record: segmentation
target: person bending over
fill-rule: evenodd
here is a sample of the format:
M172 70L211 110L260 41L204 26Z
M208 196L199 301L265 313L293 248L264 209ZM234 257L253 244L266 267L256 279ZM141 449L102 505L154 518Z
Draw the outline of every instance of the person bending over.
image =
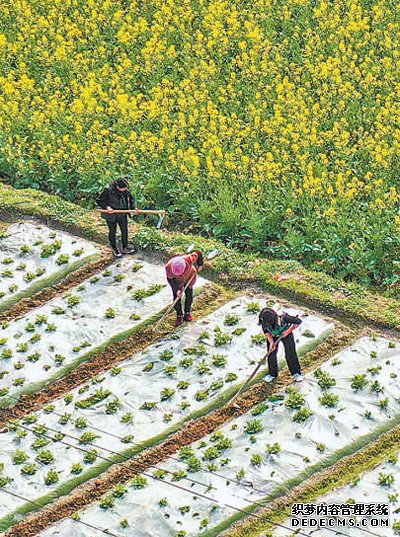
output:
M192 253L185 255L176 255L169 260L166 266L166 270L167 280L173 291L173 300L179 299L175 305L175 309L177 316L175 326L179 326L185 321L189 322L195 320L191 314L191 308L193 300L193 290L197 277L197 273L202 270L204 262L202 251L197 250ZM181 299L184 291L185 295L184 314L183 312Z
M263 308L259 315L259 322L267 339L268 351L271 351L268 356L268 373L265 377L265 382L270 382L274 380L278 377L278 364L277 355L279 343L278 339L283 343L285 351L285 357L290 372L294 377L297 382L302 381L303 377L301 373L301 369L296 350L295 340L292 332L303 322L300 318L291 316L284 312L280 315L274 310L270 308Z

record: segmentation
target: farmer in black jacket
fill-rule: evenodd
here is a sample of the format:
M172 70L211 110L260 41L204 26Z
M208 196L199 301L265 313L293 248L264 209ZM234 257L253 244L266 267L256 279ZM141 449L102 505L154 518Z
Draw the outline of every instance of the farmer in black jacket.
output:
M103 190L96 200L97 204L103 209L107 209L108 213L102 213L102 217L106 219L109 230L109 242L115 256L120 257L124 254L134 253L135 249L128 246L128 214L114 213L114 210L134 209L135 203L134 199L129 189L129 185L126 178L122 178L116 180ZM116 234L117 226L119 226L121 232L122 246L122 254L116 243Z
M275 343L280 338L285 348L285 356L289 370L297 382L302 381L301 368L297 354L293 332L303 321L297 317L290 316L286 312L279 316L276 311L270 308L263 308L259 315L259 322L268 341L268 350L272 350L268 357L268 363L269 371L265 378L265 382L270 382L276 379L278 375L278 367L277 354L279 342Z

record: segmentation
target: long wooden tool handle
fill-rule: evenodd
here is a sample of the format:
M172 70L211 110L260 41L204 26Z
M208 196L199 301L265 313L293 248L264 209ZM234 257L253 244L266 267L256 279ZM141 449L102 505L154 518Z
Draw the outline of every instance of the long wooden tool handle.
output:
M138 214L165 214L167 210L144 210L138 209L122 210L118 210L112 209L114 210L110 211L106 209L97 209L98 212L112 214L131 214L129 213Z
M233 397L231 400L231 404L232 403L243 393L257 373L261 366L265 363L269 356L273 351L272 350L268 350L268 351L259 362L258 364L250 376L238 391ZM282 337L280 337L276 340L275 344L275 348L277 348L278 343L282 340Z
M152 331L156 331L165 318L172 310L176 304L183 296L186 290L190 284L193 280L197 273L196 271L185 285L182 291L182 292L181 296L177 296L176 298L164 314L157 322L154 326L152 330Z

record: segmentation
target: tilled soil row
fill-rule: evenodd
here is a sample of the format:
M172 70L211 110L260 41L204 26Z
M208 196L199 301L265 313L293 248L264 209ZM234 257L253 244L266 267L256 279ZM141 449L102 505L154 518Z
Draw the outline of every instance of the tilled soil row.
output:
M41 306L59 295L64 293L73 287L81 283L102 270L113 262L114 258L109 249L99 246L101 249L101 259L87 264L68 274L59 282L36 293L32 296L21 300L11 308L1 313L0 314L0 323L9 322L28 313L35 308Z
M161 325L157 332L153 332L151 326L143 328L125 340L113 343L100 353L92 357L88 361L83 363L64 377L35 393L21 396L19 401L11 408L0 411L0 432L7 428L7 420L19 419L32 412L39 409L77 387L90 381L95 376L101 374L140 351L171 333L171 327L172 314ZM227 291L223 288L211 284L206 286L199 296L195 298L196 316L200 318L221 306L232 298L232 293Z
M347 456L328 468L321 470L299 485L293 488L286 494L274 500L265 508L256 510L257 517L263 517L265 521L249 517L242 521L235 524L221 533L219 537L266 537L273 528L291 516L290 506L295 503L309 503L314 501L323 494L338 487L348 484L354 479L358 478L361 473L372 470L380 464L391 454L400 449L400 427L398 426L383 434L376 440L355 453Z
M229 403L205 416L190 422L162 444L146 450L125 463L115 464L100 476L85 483L78 487L66 497L62 497L54 503L36 512L26 516L22 522L16 524L5 533L5 537L30 537L36 535L47 527L80 510L97 501L118 483L124 483L140 472L144 472L176 453L183 447L201 439L210 434L230 420L243 414L292 382L292 378L285 369L278 382L273 385L267 385L263 382L257 384L250 390L244 393L236 400L234 405ZM353 341L358 334L341 324L330 337L315 350L309 353L303 362L305 371L312 369L324 362Z
M7 222L1 221L0 222L0 234L3 233L5 233L7 229L11 224Z

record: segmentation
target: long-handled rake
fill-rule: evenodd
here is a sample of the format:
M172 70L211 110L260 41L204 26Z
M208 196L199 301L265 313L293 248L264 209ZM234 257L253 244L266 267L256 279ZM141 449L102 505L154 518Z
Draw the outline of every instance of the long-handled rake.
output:
M177 303L182 297L185 293L186 290L189 286L197 273L196 271L185 285L180 295L176 297L176 298L163 315L157 322L153 327L152 331L156 331L164 320L171 312L174 308ZM207 260L211 260L217 256L219 252L216 248L207 254L206 257ZM190 245L188 249L188 253L194 249L194 245Z
M106 209L97 209L97 211L101 213L116 214L155 214L159 215L159 220L157 224L157 229L160 229L162 225L164 218L165 218L166 210L148 210L140 209L120 210L116 210L110 211Z
M157 322L154 326L152 330L153 332L158 330L159 327L163 321L171 312L177 303L181 299L185 292L193 280L196 274L195 272L193 275L184 287L181 294L177 296L173 303L169 306L167 310L164 314Z
M250 384L253 379L256 375L261 367L263 365L267 362L268 358L273 351L271 348L262 358L257 365L247 380L233 397L231 400L231 403L234 403L238 398L247 388ZM276 349L278 345L281 340L282 340L282 336L276 340L275 345ZM238 408L238 404L234 404L235 407Z

